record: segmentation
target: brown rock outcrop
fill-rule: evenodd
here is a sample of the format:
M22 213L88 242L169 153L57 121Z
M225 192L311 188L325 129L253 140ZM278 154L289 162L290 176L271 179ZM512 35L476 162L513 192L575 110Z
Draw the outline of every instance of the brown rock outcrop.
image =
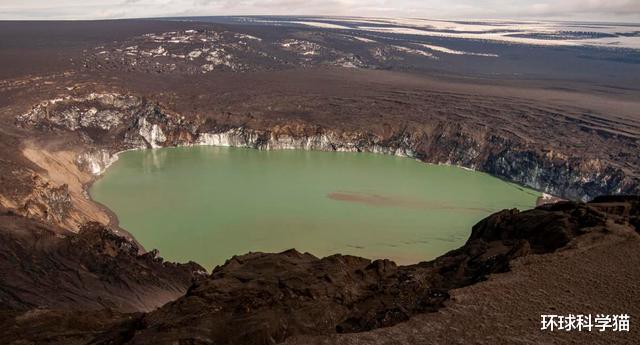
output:
M151 310L184 294L193 279L205 270L195 263L183 264L166 263L160 258L155 257L156 251L140 255L136 245L96 223L86 224L77 235L3 210L0 216L0 309L24 310L34 308L93 310L109 308L127 312Z
M139 256L137 246L91 222L78 234L70 234L7 212L3 212L1 254L0 306L4 309L0 337L11 343L23 339L31 339L35 343L45 338L52 344L72 343L67 334L83 334L72 339L80 343L115 344L274 344L295 336L324 335L369 331L403 322L415 315L439 310L449 298L449 291L483 281L491 274L509 271L511 260L527 255L549 253L571 247L585 238L592 242L612 232L637 238L638 197L601 197L590 203L563 202L539 207L530 211L504 210L488 217L477 224L465 245L432 261L408 266L398 266L387 260L372 261L352 256L334 255L322 259L292 250L277 254L253 253L234 257L205 277L200 277L184 292L187 286L201 268L195 264L180 265L165 263L154 252ZM178 299L146 314L122 314L129 310L149 310L178 296ZM78 317L68 310L78 310L86 316L83 323L65 323ZM37 329L29 328L24 318L40 325ZM97 311L104 308L115 308L117 312ZM65 321L60 327L54 320Z
M474 227L469 240L462 248L452 251L433 261L409 266L398 266L386 260L371 261L349 256L336 255L320 259L293 250L278 254L253 253L232 258L225 265L216 268L208 278L195 283L183 297L145 316L141 327L130 340L130 344L154 344L181 341L196 343L239 344L271 344L280 342L291 336L366 331L395 324L409 319L413 314L437 311L449 297L448 290L470 285L486 279L490 274L508 271L511 260L525 255L549 253L564 248L584 234L610 231L611 221L627 221L638 214L636 209L629 213L607 213L610 209L627 208L636 201L632 198L619 198L614 201L590 204L567 202L544 206L530 211L505 210L486 218Z

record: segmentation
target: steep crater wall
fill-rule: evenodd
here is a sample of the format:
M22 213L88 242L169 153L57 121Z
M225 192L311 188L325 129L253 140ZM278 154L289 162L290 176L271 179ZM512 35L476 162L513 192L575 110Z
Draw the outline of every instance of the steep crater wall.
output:
M480 171L560 197L578 200L588 200L602 194L632 194L640 192L639 179L631 169L623 169L624 161L565 153L563 148L548 147L547 143L533 143L496 130L464 126L454 121L439 121L427 125L407 124L395 130L381 131L366 128L351 130L327 127L301 121L292 121L269 125L227 123L209 119L191 119L171 112L158 104L136 96L113 93L94 93L79 97L65 97L42 102L15 119L19 126L43 132L73 132L82 139L84 150L76 157L76 164L85 171L98 175L117 159L118 152L127 150L173 146L210 145L264 149L297 149L354 152L371 152L411 157L427 163L455 165Z

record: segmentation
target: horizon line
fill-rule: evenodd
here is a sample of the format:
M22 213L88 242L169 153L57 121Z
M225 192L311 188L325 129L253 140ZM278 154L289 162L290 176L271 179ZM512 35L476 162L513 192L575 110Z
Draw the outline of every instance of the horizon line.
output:
M640 25L640 22L621 21L609 20L605 21L601 20L586 19L582 20L572 19L537 19L533 18L527 19L519 19L511 17L498 18L478 17L461 19L447 18L431 18L419 17L397 16L368 16L346 15L311 15L307 14L295 15L287 15L271 14L267 15L253 14L244 15L234 14L228 15L190 15L135 17L107 18L77 19L68 18L66 19L40 19L36 18L24 19L4 19L0 18L0 22L83 22L106 21L146 20L188 19L191 18L231 18L254 17L264 17L285 18L289 17L296 18L315 18L319 19L326 18L352 18L375 19L406 19L427 20L449 22L491 21L537 22L558 23L582 23Z

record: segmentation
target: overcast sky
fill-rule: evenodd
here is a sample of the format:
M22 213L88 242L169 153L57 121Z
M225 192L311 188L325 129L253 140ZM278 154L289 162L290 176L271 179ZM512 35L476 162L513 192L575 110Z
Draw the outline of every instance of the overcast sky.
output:
M323 15L409 17L436 19L469 19L488 18L596 20L605 21L640 22L640 0L517 0L513 1L493 0L319 0L54 0L0 0L0 19L103 19L169 16L216 15Z

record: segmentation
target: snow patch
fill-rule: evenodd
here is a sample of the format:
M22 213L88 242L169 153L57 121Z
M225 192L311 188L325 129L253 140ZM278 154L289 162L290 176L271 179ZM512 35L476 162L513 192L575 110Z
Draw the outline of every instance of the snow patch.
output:
M479 53L468 52L450 49L445 47L438 46L425 44L416 44L427 49L431 50L448 54L457 55L470 55L474 56L491 57L500 57L497 54Z
M438 59L438 57L437 57L432 54L428 52L422 51L424 50L413 49L406 47L394 45L393 44L392 48L398 51L414 55L418 55L427 57L433 59Z

